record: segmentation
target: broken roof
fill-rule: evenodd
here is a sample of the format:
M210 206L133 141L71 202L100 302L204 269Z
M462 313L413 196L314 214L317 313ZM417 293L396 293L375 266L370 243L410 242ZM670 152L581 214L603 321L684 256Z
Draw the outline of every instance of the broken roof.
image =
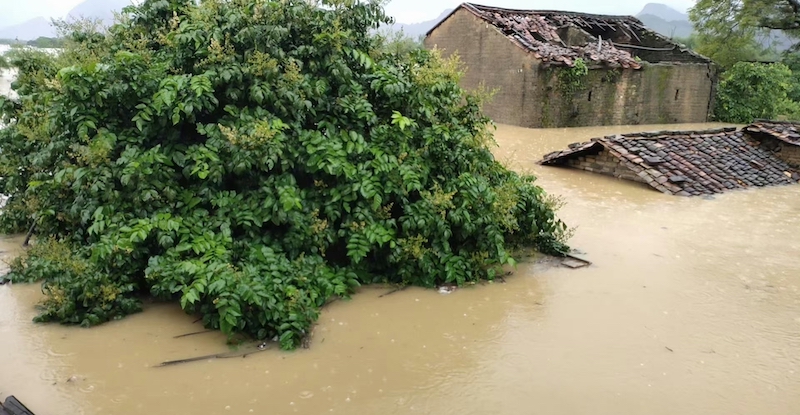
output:
M734 128L698 131L672 131L618 135L594 139L588 142L571 144L568 150L547 154L540 163L544 165L561 165L574 158L607 151L640 177L642 181L664 193L685 196L705 195L719 193L732 189L796 183L800 180L800 173L750 139L745 132Z
M765 134L787 143L800 146L800 122L787 122L764 120L756 120L754 123L744 128L745 131L754 135L761 134Z
M454 12L462 8L491 24L513 42L542 61L572 66L579 57L589 64L600 64L617 67L637 69L641 68L640 62L626 49L654 51L672 51L678 48L681 53L689 54L693 59L709 62L707 58L681 48L670 40L648 29L637 18L630 16L612 16L560 11L517 10L492 7L463 2ZM658 45L645 44L644 37L656 41ZM438 24L427 33L434 32Z

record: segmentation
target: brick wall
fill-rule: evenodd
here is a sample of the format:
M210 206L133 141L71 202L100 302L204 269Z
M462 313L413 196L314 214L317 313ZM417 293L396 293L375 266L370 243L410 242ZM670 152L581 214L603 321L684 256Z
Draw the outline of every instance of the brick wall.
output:
M775 154L784 161L791 166L796 168L800 167L800 146L786 143L779 140L779 150Z
M559 86L557 73L564 67L547 67L525 50L511 41L495 28L466 10L460 8L431 33L423 42L427 48L439 47L445 56L457 53L465 66L465 75L461 81L462 87L468 90L476 89L483 83L488 89L498 89L491 102L485 104L483 111L496 122L531 128L549 127L707 122L713 98L713 67L704 63L669 64L665 63L646 64L641 70L592 68L585 79L587 88L567 97Z
M577 157L567 160L566 165L574 168L608 175L623 179L641 182L646 182L641 177L627 167L622 164L619 159L610 154L606 149L597 154Z
M680 64L661 63L647 65L640 71L641 81L637 103L640 113L641 123L693 123L706 122L713 104L715 74L711 64L684 63Z
M771 152L776 156L791 166L796 168L800 168L800 146L787 143L765 133L757 133L750 136L759 141L759 146L766 150Z
M549 70L539 70L539 76L535 85L531 85L527 95L533 102L528 106L536 108L528 126L539 127L557 127L607 125L665 124L676 123L699 123L707 121L713 98L712 68L704 64L648 64L639 70L601 69L592 69L584 80L586 88L568 97L559 86L558 73L564 68L554 67Z

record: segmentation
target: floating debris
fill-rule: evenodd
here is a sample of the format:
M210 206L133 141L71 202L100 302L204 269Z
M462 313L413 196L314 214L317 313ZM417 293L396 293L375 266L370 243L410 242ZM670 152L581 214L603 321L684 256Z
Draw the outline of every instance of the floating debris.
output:
M574 269L582 268L591 265L591 262L585 259L577 257L573 255L568 254L561 262L561 264L567 267Z
M438 288L439 293L444 295L449 294L455 291L456 291L457 287L453 285L443 285Z

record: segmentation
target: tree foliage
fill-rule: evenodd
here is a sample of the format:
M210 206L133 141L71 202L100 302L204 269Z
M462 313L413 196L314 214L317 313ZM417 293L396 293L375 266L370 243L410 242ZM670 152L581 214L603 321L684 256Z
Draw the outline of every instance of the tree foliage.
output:
M403 55L423 48L422 35L419 39L415 39L405 34L402 30L396 31L389 29L385 29L378 32L377 36L381 38L380 40L383 45L383 52L392 54Z
M718 87L715 114L718 119L725 122L749 123L758 118L772 119L793 111L793 103L788 97L794 90L792 71L787 66L780 63L765 64L741 62L734 65L730 70L726 71Z
M709 57L724 68L728 68L737 62L765 60L776 58L775 54L768 45L764 47L764 40L769 38L771 33L778 31L790 38L797 38L800 32L800 1L796 0L699 0L689 13L696 30L696 50Z
M63 47L64 43L62 39L50 37L38 37L37 39L26 42L26 45L41 48L58 48Z
M148 0L125 9L121 21L104 34L77 28L65 37L65 49L57 56L24 49L12 58L20 76L14 84L19 100L0 100L5 129L0 130L0 190L11 197L0 218L5 230L23 230L36 221L38 246L12 265L15 280L43 280L47 298L39 320L93 325L137 311L141 294L179 302L184 311L201 314L206 327L262 339L277 336L285 349L297 345L329 298L348 295L357 285L381 281L430 287L442 283L465 284L494 277L502 266L514 263L509 250L523 245L556 254L565 252L566 226L556 218L552 203L533 178L512 173L495 160L487 146L493 141L479 100L458 88L457 62L441 59L437 53L417 49L400 54L386 52L383 43L369 32L389 21L378 2L332 2L317 6L304 1L230 0Z

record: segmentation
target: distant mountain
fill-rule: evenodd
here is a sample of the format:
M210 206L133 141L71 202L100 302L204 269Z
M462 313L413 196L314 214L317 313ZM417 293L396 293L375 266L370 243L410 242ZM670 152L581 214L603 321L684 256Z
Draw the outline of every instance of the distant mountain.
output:
M97 19L101 19L104 25L109 26L113 24L114 12L120 12L123 8L132 4L131 0L86 0L78 5L69 12L67 16L74 19L84 18Z
M664 36L671 38L679 37L684 38L689 37L694 30L692 23L688 19L684 20L674 20L668 21L661 17L651 14L640 14L635 16L650 29Z
M689 19L688 15L672 8L664 4L656 3L649 3L635 16L640 20L650 29L664 36L671 38L679 37L684 38L689 37L694 30L693 26Z
M688 15L672 8L664 4L658 3L647 3L637 16L644 15L650 15L658 17L668 22L675 21L684 21L689 22L689 18Z
M104 25L109 25L113 23L113 12L122 10L122 8L132 4L130 0L86 0L78 5L70 11L66 17L69 19L88 18L93 19L100 19ZM50 20L43 17L38 17L23 23L11 26L0 28L0 39L16 39L25 41L34 40L40 37L55 37L56 33L55 29L51 24Z
M16 25L0 28L0 39L20 40L25 41L36 39L40 37L54 37L56 34L55 28L52 26L51 21L43 17L38 17Z
M396 31L403 31L404 34L414 39L424 36L427 32L440 22L451 13L454 9L447 9L436 18L432 20L416 23L409 24L397 23L391 26L391 30Z

